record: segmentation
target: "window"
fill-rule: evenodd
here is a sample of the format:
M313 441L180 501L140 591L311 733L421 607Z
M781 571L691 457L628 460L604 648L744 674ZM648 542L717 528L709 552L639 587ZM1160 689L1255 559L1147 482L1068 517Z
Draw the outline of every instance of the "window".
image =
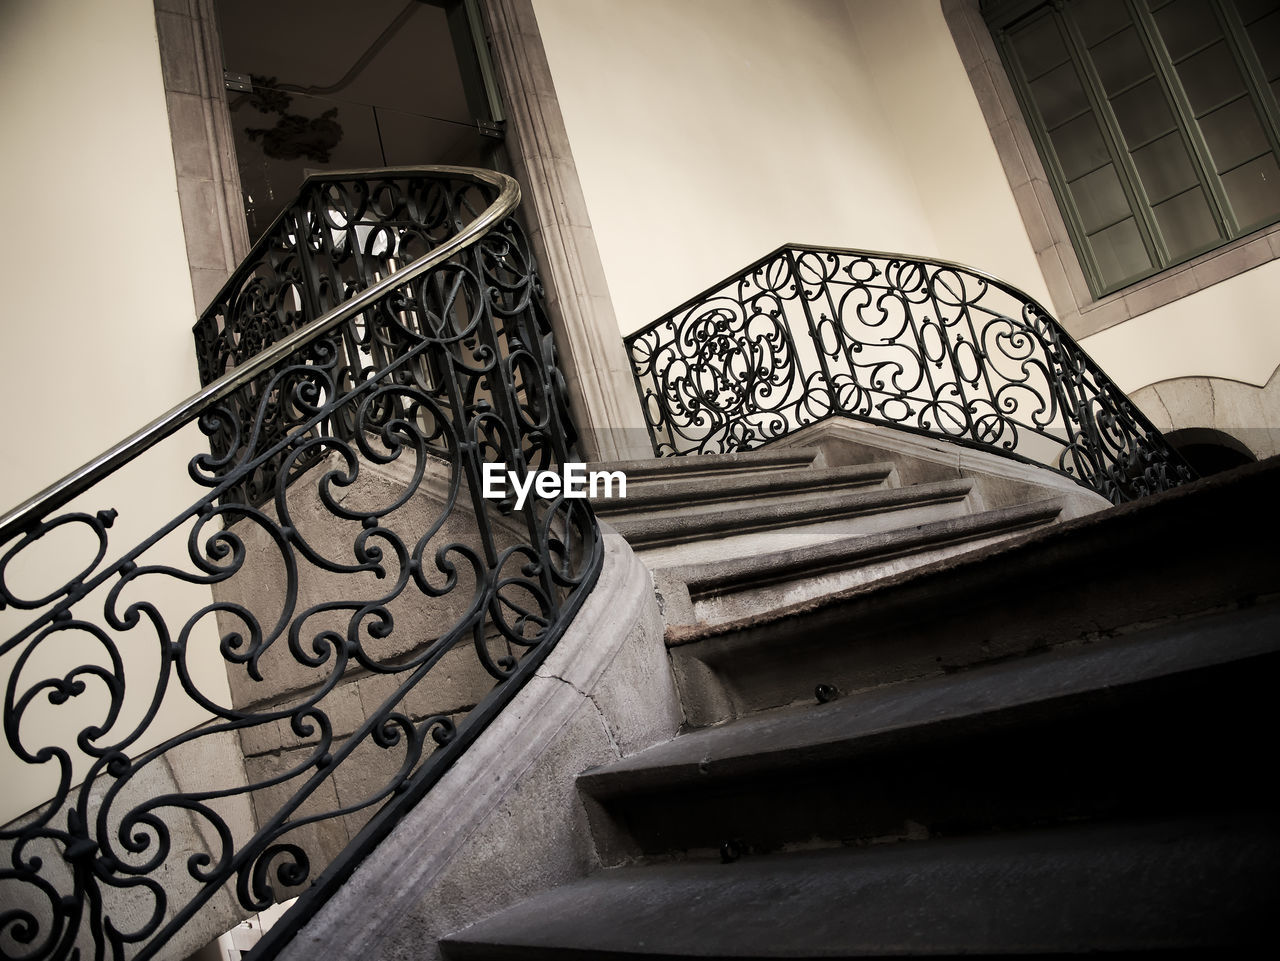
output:
M1094 296L1104 295L1280 219L1280 0L983 0L982 11L995 36Z

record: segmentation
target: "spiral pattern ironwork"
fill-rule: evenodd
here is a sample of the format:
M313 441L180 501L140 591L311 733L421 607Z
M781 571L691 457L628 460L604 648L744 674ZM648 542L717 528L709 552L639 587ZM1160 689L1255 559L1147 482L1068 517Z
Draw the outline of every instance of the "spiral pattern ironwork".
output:
M0 830L0 957L7 959L150 958L203 911L254 912L322 881L303 900L314 904L463 751L549 652L592 584L602 559L598 530L587 501L531 496L522 509L480 497L484 463L504 463L511 471L554 470L576 457L542 293L526 239L516 221L507 218L446 260L376 296L357 316L190 416L213 446L190 457L188 471L204 494L138 543L119 543L114 509L49 511L0 539L0 612L25 621L3 644L5 741L16 762L49 781L48 799ZM210 380L460 232L498 193L485 179L419 172L312 181L196 327L203 377ZM56 585L34 588L28 571L41 543L77 531ZM155 740L166 708L176 698L199 707L205 723ZM150 601L161 582L188 590L186 608ZM226 680L205 670L211 653Z
M963 266L892 254L786 245L625 339L655 453L659 456L751 450L830 417L845 417L921 433L1050 467L1118 503L1170 488L1194 478L1192 470L1123 393L1039 304L1013 287Z

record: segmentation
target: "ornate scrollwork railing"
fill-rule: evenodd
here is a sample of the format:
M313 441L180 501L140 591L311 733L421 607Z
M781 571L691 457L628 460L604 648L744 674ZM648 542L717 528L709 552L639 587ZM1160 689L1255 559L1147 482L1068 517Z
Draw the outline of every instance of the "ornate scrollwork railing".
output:
M14 628L0 649L5 671L5 777L45 779L48 789L0 830L0 957L11 959L182 957L248 913L302 892L299 904L272 933L282 941L464 750L549 652L593 582L602 560L598 531L586 501L531 497L522 510L481 497L483 464L501 461L512 471L557 470L571 457L571 435L538 281L522 231L509 215L519 200L514 181L500 174L455 168L423 168L312 179L197 326L205 389L0 521L0 624ZM188 458L194 500L137 541L112 536L134 519L99 501L103 490L163 447L190 438L195 424L214 446ZM34 587L29 568L50 540L62 573L37 572L56 585ZM175 703L203 722L172 730Z
M1190 468L1124 394L1037 302L1010 285L961 265L884 253L787 245L775 251L625 339L655 452L658 456L750 450L829 417L847 417L938 437L1051 467L1117 503L1172 487L1195 477Z
M237 368L269 346L455 236L493 200L479 184L458 173L451 178L442 173L432 178L415 177L411 171L359 171L308 178L296 199L273 222L193 327L200 380L204 385ZM403 353L415 337L442 327L451 309L476 309L456 277L438 271L431 282L413 290L417 303L403 305L404 290L334 330L333 378L338 391L350 391ZM210 438L213 451L219 455L234 447L234 425L250 420L269 396L260 420L263 439L275 438L291 428L288 411L268 389L269 377L248 380L224 402L236 416L218 426ZM513 238L501 251L485 248L487 277L511 303L528 294L524 287L533 270L527 245L514 222L503 227ZM256 504L270 496L282 456L266 462L226 496ZM528 300L541 326L537 348L552 349L539 296ZM355 437L350 411L324 426L339 437ZM423 376L437 377L426 357ZM293 470L305 469L312 461L306 459Z

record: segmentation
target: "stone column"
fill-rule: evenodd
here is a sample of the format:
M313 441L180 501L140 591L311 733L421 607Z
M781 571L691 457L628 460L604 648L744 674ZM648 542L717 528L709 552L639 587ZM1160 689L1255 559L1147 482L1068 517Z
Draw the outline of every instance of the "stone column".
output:
M572 155L531 0L481 0L496 70L508 117L508 145L524 195L523 205L531 225L531 241L540 266L575 420L583 433L586 456L596 460L618 460L653 456Z
M250 249L223 75L222 52L213 0L154 0L163 80L168 108L180 203L196 310L202 311Z

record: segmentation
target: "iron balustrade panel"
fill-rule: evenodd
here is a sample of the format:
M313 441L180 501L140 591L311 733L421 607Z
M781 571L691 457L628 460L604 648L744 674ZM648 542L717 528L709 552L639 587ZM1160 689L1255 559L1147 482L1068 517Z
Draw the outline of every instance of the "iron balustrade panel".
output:
M1039 304L1015 288L961 265L875 252L787 245L625 339L655 454L720 453L754 449L830 417L846 417L946 439L1052 468L1118 503L1191 481L1195 474L1140 411Z
M205 385L239 366L268 347L448 240L497 198L497 187L468 178L389 171L371 177L338 173L309 178L296 201L280 213L193 327L200 381ZM418 311L404 310L391 299L349 321L339 335L335 386L348 391L379 370L402 350L414 324L423 323L429 331L451 321L442 304L420 304ZM242 425L254 417L265 397L269 400L261 428L266 439L279 437L285 415L261 378L244 386L230 406ZM227 496L255 504L269 497L278 463L268 463ZM223 451L234 427L228 422L211 436L212 449ZM340 436L351 436L352 424L337 422L326 426Z
M519 226L509 217L439 262L364 294L354 322L321 316L314 336L268 367L244 357L250 391L231 376L220 400L192 405L186 419L219 445L188 457L187 474L204 493L141 540L118 544L116 511L81 507L99 496L97 486L14 515L0 529L0 615L24 622L0 647L6 667L4 742L16 761L52 784L43 801L0 830L0 956L7 959L150 958L188 929L208 933L209 917L243 916L301 892L300 902L272 932L284 941L475 738L548 654L593 584L603 559L599 531L587 501L531 494L523 508L481 496L484 464L554 471L577 459L536 270ZM62 559L65 579L52 588L32 589L24 567L44 541L72 531L84 535ZM263 341L300 318L256 293ZM155 733L175 698L203 713L199 726ZM320 305L353 291L358 281L335 273L320 292ZM410 257L433 242L406 227L391 246ZM250 342L247 323L217 341L237 351ZM176 586L184 603L152 601L165 585ZM376 272L367 249L349 263ZM312 246L338 236L330 221Z
M755 263L734 278L626 340L657 456L690 453L715 453L752 449L825 417L831 410L828 386L814 357L806 355L806 338L802 296L788 252L781 250Z

